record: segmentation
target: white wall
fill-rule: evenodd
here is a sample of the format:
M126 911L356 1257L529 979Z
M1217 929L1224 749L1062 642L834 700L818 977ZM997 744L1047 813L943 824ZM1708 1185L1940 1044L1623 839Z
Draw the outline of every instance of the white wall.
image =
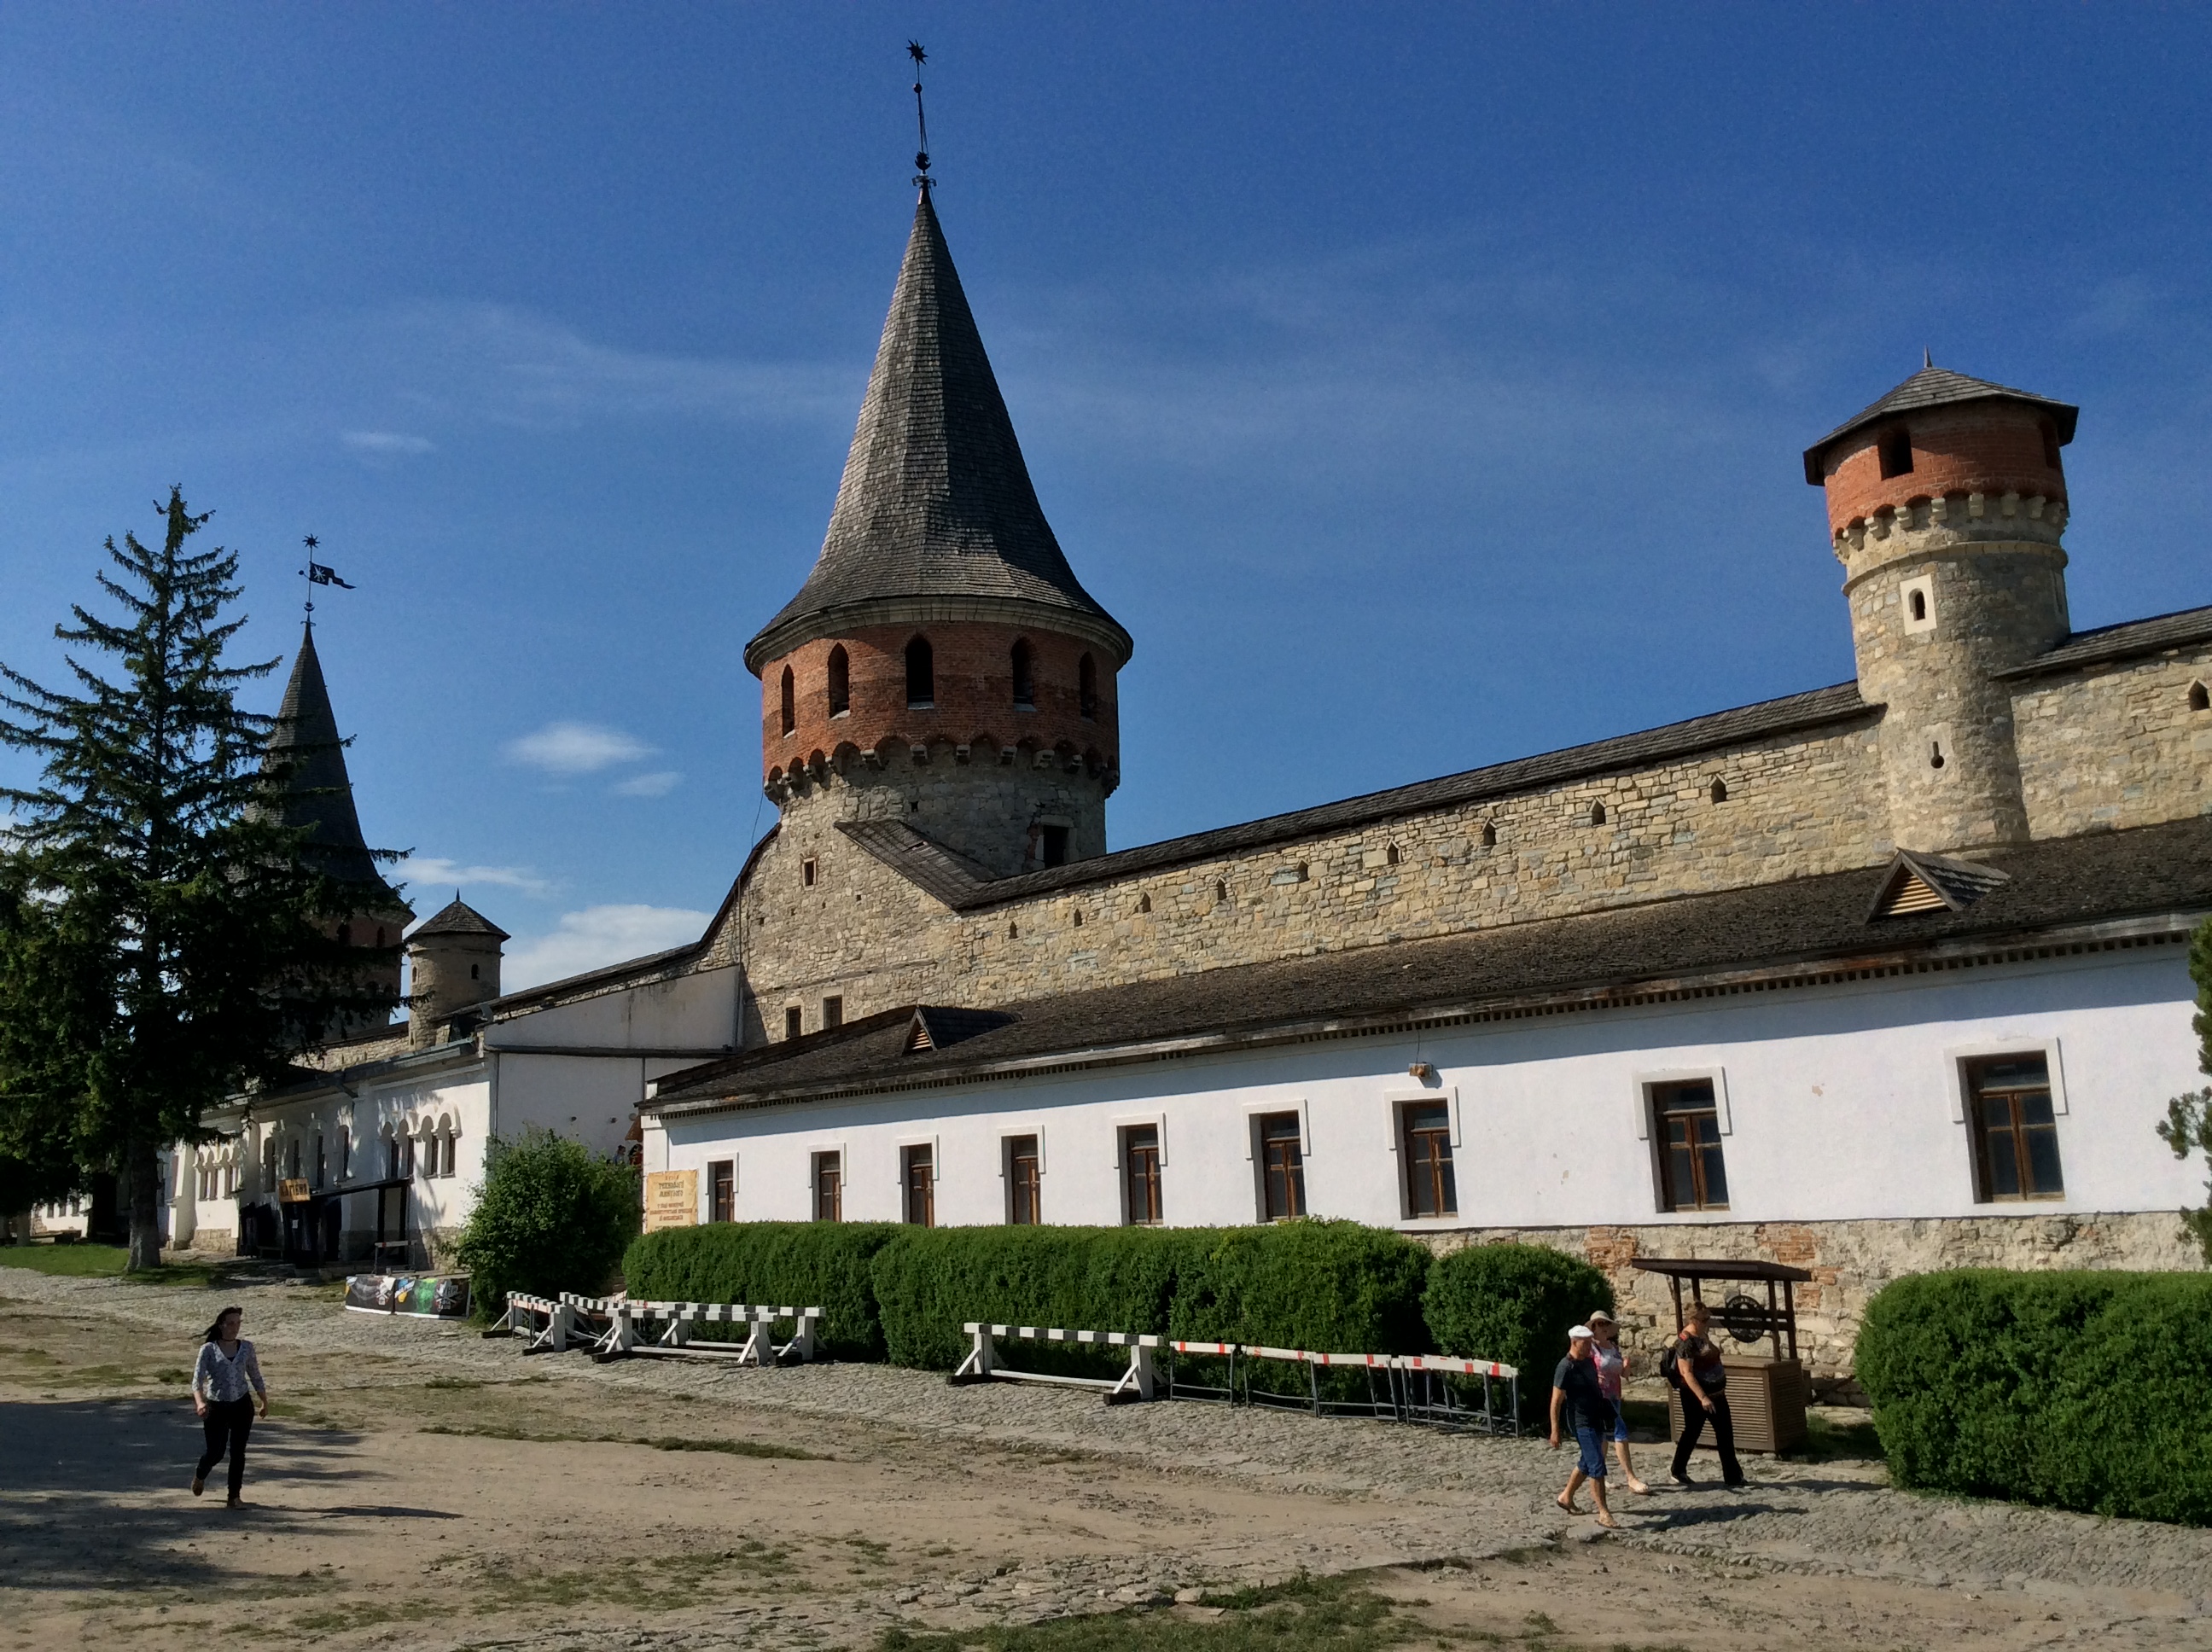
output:
M1123 1219L1115 1158L1120 1125L1161 1125L1164 1215L1174 1224L1242 1224L1258 1216L1251 1116L1300 1107L1307 1118L1306 1188L1311 1212L1406 1229L1392 1101L1431 1093L1455 1101L1458 1215L1439 1227L1768 1221L2174 1209L2201 1193L2196 1167L2174 1159L2152 1131L2170 1096L2197 1085L2192 988L2179 947L1449 1029L1442 1034L1323 1042L1266 1052L694 1119L647 1120L647 1168L693 1169L734 1157L740 1220L809 1218L812 1152L843 1151L847 1219L898 1219L901 1145L927 1140L936 1146L938 1222L952 1225L1004 1221L1003 1137L1035 1132L1043 1139L1042 1208L1048 1222L1115 1224ZM2051 1048L2066 1198L2019 1205L1976 1206L1958 1078L1961 1054ZM1728 1212L1660 1215L1651 1145L1637 1133L1645 1078L1711 1072L1727 1100ZM1436 1065L1439 1084L1426 1091L1405 1070L1416 1058Z
M515 1045L696 1050L735 1046L738 970L723 968L622 989L500 1020L486 1035L489 1048Z

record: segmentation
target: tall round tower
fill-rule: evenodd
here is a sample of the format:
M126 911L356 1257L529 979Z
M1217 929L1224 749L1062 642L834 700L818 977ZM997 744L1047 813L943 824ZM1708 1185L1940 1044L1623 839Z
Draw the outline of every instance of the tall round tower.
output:
M997 384L925 185L820 557L801 590L748 644L744 664L763 683L763 780L787 828L895 819L999 877L1104 853L1106 800L1119 780L1115 680L1133 650L1129 635L1079 583L1042 512Z
M2062 539L2069 509L2060 450L2074 438L2077 408L1929 365L1807 450L1806 480L1824 489L1834 552L1844 566L1860 688L1866 700L1886 708L1879 736L1893 839L1903 847L1961 850L2026 840L2028 829L2014 740L2010 693L1991 674L2051 648L2069 633Z

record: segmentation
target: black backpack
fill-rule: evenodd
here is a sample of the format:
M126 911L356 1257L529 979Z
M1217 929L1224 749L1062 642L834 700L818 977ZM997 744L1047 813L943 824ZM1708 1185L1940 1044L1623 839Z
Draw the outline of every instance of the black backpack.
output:
M1659 1374L1670 1387L1680 1389L1683 1384L1679 1365L1680 1340L1679 1337L1670 1340L1659 1359Z

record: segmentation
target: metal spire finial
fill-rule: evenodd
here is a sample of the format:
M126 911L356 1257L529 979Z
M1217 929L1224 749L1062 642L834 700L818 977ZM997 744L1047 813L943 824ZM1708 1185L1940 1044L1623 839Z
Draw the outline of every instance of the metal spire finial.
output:
M315 560L315 553L319 547L319 537L310 534L304 537L303 544L308 554L307 566L300 571L307 586L307 599L305 605L308 625L312 627L312 615L315 609L311 597L313 587L319 585L330 586L349 590L355 588L350 583L343 580L333 568Z
M1923 346L1923 369L1932 367L1932 349Z
M915 64L915 79L913 88L916 101L918 145L915 159L918 173L911 181L927 194L935 181L929 175L930 158L927 150L926 117L924 110L921 69L927 60L926 51L919 42L910 39L907 49L910 58Z

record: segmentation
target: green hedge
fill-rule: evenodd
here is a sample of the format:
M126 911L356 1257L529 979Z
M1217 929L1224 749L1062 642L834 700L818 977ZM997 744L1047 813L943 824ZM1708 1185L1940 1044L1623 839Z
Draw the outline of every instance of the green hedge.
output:
M1504 1243L1469 1247L1443 1257L1431 1267L1423 1306L1438 1351L1464 1358L1478 1358L1510 1364L1519 1370L1522 1409L1533 1414L1548 1405L1552 1372L1567 1349L1566 1332L1600 1309L1611 1315L1617 1308L1611 1284L1599 1270L1578 1258L1542 1246Z
M1874 1421L1896 1482L1909 1486L2061 1507L2101 1515L2212 1525L2212 1436L2200 1404L2212 1360L2212 1275L2103 1272L2020 1272L1971 1270L1908 1277L1887 1286L1870 1303L1856 1342L1856 1374L1872 1400Z
M629 1295L641 1299L820 1307L824 1311L819 1333L823 1348L831 1357L881 1361L886 1353L871 1266L877 1254L905 1230L890 1223L732 1223L665 1229L637 1238L624 1258L623 1270Z
M1429 1251L1396 1234L1346 1221L1304 1220L1261 1227L1188 1230L1198 1243L1180 1270L1168 1327L1175 1337L1334 1352L1415 1353L1433 1348L1420 1305L1431 1261Z

